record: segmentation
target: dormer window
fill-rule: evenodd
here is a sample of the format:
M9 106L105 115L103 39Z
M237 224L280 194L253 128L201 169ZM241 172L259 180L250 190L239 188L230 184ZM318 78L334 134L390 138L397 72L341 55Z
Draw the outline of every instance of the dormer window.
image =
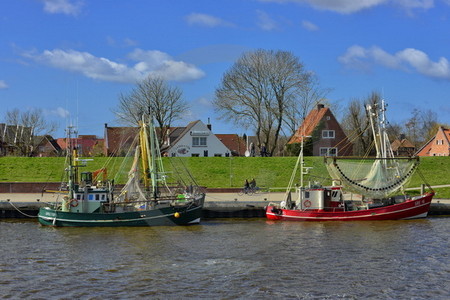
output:
M207 138L205 137L192 137L192 146L197 147L206 147L207 145Z
M329 138L327 139L335 138L335 131L333 130L323 130L322 133L322 138L326 138L324 139Z

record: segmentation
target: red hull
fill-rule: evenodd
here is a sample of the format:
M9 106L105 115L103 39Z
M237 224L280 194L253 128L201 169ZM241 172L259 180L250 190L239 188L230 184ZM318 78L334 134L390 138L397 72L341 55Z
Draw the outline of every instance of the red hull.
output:
M306 210L299 210L281 209L274 206L268 206L266 209L266 218L273 220L313 221L344 221L367 220L394 220L407 219L424 218L427 216L434 192L432 192L412 200L408 200L402 203L376 208L353 211L338 211L334 212L328 211Z

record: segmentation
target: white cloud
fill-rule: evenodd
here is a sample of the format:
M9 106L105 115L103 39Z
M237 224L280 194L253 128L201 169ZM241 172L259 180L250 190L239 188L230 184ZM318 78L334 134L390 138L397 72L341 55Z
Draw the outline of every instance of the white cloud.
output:
M418 9L416 8L423 9L429 9L433 7L434 7L434 0L396 0L392 2L406 9Z
M270 17L266 12L259 10L257 10L258 23L257 21L257 23L260 28L264 30L269 31L277 29L278 26L275 20Z
M450 80L450 64L447 58L442 57L436 62L431 60L425 52L416 49L410 48L391 54L378 47L366 48L356 45L347 49L346 53L338 58L339 61L347 67L359 69L369 69L374 63L388 68L409 71L414 71L418 73L429 77Z
M134 47L138 45L138 42L129 38L125 38L122 40L117 41L113 38L111 36L107 36L106 39L108 45L116 47Z
M54 115L62 118L66 118L69 117L70 114L69 111L61 107L57 107L56 109L50 110L46 110L45 113L49 115Z
M79 1L74 2L70 0L41 0L44 4L44 11L48 13L54 14L63 13L61 14L73 15L77 15L81 10L83 3Z
M67 50L55 49L53 50L46 50L41 53L24 53L23 56L42 64L64 70L83 74L87 77L98 80L128 83L134 83L148 76L156 76L161 77L167 80L180 81L188 81L197 79L204 76L204 72L192 65L181 61L175 61L167 54L156 50L150 51L146 51L139 49L135 49L129 56L130 60L137 61L132 67L122 63L118 63L103 57L97 57L87 52L81 52L73 50Z
M305 20L303 20L302 23L302 27L309 31L318 31L319 29L319 27L313 23L309 21Z
M8 86L4 80L0 80L0 89L4 89L8 88Z
M380 5L387 4L392 4L408 10L420 8L424 9L428 9L434 6L434 0L259 0L265 2L288 3L293 3L304 4L309 5L317 9L322 10L327 10L336 12L344 14L348 14L355 13L359 11L372 8Z
M231 23L210 15L199 13L192 13L185 17L188 24L193 25L198 25L210 27L215 27L222 26L231 27L235 26Z

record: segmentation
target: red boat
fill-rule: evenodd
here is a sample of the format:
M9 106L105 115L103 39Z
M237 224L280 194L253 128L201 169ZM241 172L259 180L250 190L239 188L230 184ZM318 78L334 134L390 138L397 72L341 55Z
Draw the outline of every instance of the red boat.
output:
M325 187L317 189L303 189L305 194L309 193L311 198L303 198L303 208L297 209L281 208L280 206L270 205L266 207L266 215L268 219L275 220L314 221L345 221L368 220L394 220L424 218L427 216L434 192L410 198L404 198L398 197L387 199L382 199L375 203L369 202L350 200L342 200L341 188L332 187Z
M385 115L386 107L383 100L376 111L371 106L367 107L371 120L374 144L376 151L376 157L325 157L325 163L328 171L334 183L339 182L338 186L325 187L319 184L303 186L303 175L307 174L309 168L304 168L303 155L303 137L299 156L286 192L286 199L278 205L270 204L266 208L266 215L269 220L320 221L383 220L393 220L423 218L427 216L434 193L432 190L419 196L412 197L405 194L403 188L416 170L419 164L419 157L410 157L398 158L394 156L385 128L386 120ZM297 170L300 165L300 183L295 189L293 185ZM360 195L359 199L353 200L355 194ZM291 192L295 190L296 196L294 200ZM347 193L343 193L344 188Z

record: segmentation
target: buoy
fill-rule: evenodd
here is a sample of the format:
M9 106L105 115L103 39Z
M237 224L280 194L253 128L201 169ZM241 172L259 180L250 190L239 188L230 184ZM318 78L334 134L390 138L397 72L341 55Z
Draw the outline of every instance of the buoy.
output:
M174 215L175 218L179 218L180 217L180 213L179 212L175 212Z

